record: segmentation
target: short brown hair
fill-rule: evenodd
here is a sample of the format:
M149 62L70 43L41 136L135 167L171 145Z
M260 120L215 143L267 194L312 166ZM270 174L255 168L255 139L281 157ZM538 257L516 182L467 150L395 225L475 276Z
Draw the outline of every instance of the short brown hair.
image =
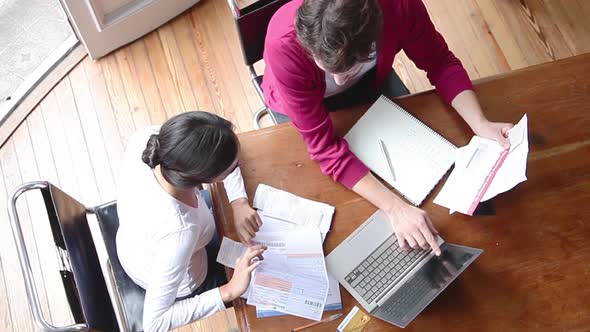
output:
M303 4L297 11L295 29L299 40L303 47L322 63L325 69L333 73L340 73L348 70L358 63L372 60L376 44L382 33L382 12L377 0L304 0Z

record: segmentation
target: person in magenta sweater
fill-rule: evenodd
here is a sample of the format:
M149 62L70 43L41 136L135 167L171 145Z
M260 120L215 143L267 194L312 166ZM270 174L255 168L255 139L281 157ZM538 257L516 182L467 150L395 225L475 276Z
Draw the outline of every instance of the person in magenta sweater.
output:
M479 104L468 75L460 62L449 49L443 38L436 30L421 0L293 0L279 9L270 21L265 43L264 58L266 66L262 85L266 104L283 119L290 119L307 145L311 158L320 164L321 171L351 189L385 212L393 226L401 248L431 247L437 255L441 252L435 241L436 229L426 212L407 203L380 183L351 151L343 138L336 135L329 114L329 109L343 108L342 100L349 103L370 102L382 92L390 96L397 93L388 86L395 56L402 49L419 69L423 69L441 97L455 109L477 135L494 140L505 146L510 146L506 136L513 124L492 122L485 117Z

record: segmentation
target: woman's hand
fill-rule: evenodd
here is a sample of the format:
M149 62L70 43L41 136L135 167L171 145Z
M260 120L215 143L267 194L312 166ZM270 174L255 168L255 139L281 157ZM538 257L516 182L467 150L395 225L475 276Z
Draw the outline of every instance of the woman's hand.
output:
M426 249L431 247L436 256L440 255L441 251L436 238L438 233L426 212L418 208L408 204L404 204L385 212L392 225L400 247L405 250L411 248L415 249L420 248Z
M485 120L473 128L476 135L484 138L497 141L501 145L506 149L510 149L510 143L508 139L508 132L514 125L510 123L492 122L487 120Z
M238 235L241 241L245 244L249 245L251 240L259 229L262 224L260 217L256 211L250 206L246 198L239 198L241 199L234 200L231 204L233 212L235 225Z
M248 247L245 253L241 257L236 260L236 264L232 278L227 284L219 287L220 294L224 302L230 302L243 294L247 289L250 283L251 273L260 265L262 258L263 260L262 253L268 248L262 245L253 245L255 246Z

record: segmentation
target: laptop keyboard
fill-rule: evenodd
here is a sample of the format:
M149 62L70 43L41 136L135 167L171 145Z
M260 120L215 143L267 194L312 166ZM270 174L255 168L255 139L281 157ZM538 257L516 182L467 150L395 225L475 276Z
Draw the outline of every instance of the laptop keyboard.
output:
M416 249L404 251L398 246L396 236L391 236L385 241L370 255L346 276L345 279L361 296L367 303L370 303L387 288L411 266L415 262L422 257L429 253L430 250Z
M428 292L432 291L433 288L431 283L425 274L417 274L401 287L381 308L381 310L387 313L387 317L398 321L402 320L411 309L420 301L421 301Z

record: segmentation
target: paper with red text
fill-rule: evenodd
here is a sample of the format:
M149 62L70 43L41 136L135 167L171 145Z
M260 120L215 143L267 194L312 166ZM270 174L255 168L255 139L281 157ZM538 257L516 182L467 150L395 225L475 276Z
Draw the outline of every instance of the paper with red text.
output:
M256 240L263 242L276 243L284 240L286 245L284 250L267 250L264 255L264 259L254 274L249 293L247 304L256 306L260 305L271 310L279 311L284 313L319 321L324 310L329 284L325 263L320 233L316 230L294 230L288 233L266 233L257 235Z

